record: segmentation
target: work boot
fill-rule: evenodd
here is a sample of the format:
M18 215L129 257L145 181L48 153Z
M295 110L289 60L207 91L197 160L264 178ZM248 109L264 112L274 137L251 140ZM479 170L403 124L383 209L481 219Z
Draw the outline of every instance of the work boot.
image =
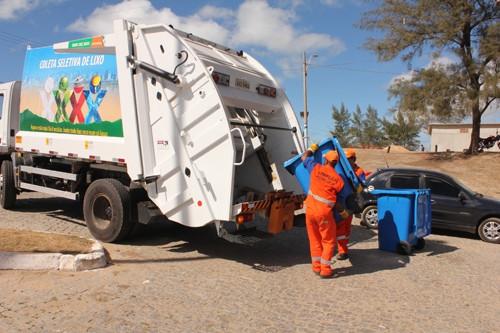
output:
M349 255L346 253L341 253L337 254L336 258L339 260L345 260L349 258Z

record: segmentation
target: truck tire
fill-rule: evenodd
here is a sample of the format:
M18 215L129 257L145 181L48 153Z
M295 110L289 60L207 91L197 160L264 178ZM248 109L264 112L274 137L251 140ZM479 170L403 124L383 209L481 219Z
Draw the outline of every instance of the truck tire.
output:
M17 193L15 186L13 166L12 161L8 160L4 160L1 165L0 184L0 205L5 209L10 209L14 207L16 201L16 197Z
M115 179L106 178L97 180L90 185L85 193L83 204L83 209L85 221L90 232L97 240L105 242L116 242L125 238L130 232L132 225L130 218L130 210L129 205L130 197L128 189L121 183Z

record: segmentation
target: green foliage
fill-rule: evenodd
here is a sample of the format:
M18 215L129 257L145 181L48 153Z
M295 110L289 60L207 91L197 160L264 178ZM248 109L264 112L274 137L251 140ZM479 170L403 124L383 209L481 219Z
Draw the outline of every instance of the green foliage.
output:
M404 116L421 124L433 121L459 121L471 116L473 123L469 151L477 154L481 116L494 101L500 97L499 81L500 73L500 12L494 0L384 0L373 10L365 12L357 26L362 29L383 33L381 38L367 37L364 47L377 55L379 61L390 61L399 56L411 68L414 60L430 51L433 59L438 60L444 55L449 56L449 61L443 62L435 61L428 67L415 70L411 72L410 78L398 80L389 90L390 96L399 98L395 109L400 110Z
M349 130L351 121L350 118L350 112L345 108L344 103L342 103L339 110L336 106L332 106L332 117L335 123L334 130L329 132L331 135L336 137L342 146L349 146L351 143L352 135Z
M334 130L329 132L336 136L343 147L381 148L389 144L393 144L400 145L411 150L415 150L419 144L418 137L420 130L420 126L414 117L406 117L399 111L393 122L378 117L378 111L369 105L364 114L359 106L356 107L356 111L351 114L342 102L340 109L332 106L332 117L335 121Z
M70 122L65 122L55 123L48 120L35 114L28 109L26 109L20 113L20 129L24 131L41 132L66 134L100 136L123 137L123 129L122 120L120 119L113 122L106 121L98 122L93 122L89 124L74 124Z
M384 134L381 130L381 122L376 109L369 105L365 113L362 112L359 106L356 107L356 110L353 114L353 128L351 129L354 138L353 142L355 146L367 148L374 147L382 147L386 142Z
M384 118L381 122L388 141L392 144L402 146L410 150L416 150L419 144L417 140L420 130L420 128L417 123L413 117L406 119L401 112L397 112L393 122L388 121Z
M369 105L366 112L363 122L363 128L364 136L366 141L363 144L363 146L369 147L371 146L380 147L386 144L386 140L385 136L381 128L381 121L379 117L378 118L378 113L376 109Z

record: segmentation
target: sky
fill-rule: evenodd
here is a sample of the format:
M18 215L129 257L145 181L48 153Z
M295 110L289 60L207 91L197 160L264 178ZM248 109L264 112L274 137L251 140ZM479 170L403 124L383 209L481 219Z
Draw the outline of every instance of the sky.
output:
M138 23L150 24L157 23L171 24L176 28L229 47L249 53L266 67L284 88L297 116L304 110L303 75L303 54L306 53L307 71L307 88L308 128L310 141L322 141L330 136L335 124L332 118L332 106L340 108L342 102L351 113L359 106L364 113L369 105L377 110L379 116L391 120L394 116L386 111L394 107L395 100L389 100L387 90L393 80L408 73L410 69L398 59L388 62L377 62L377 56L361 47L367 37L378 37L374 33L353 27L359 21L363 12L374 8L374 3L361 0L128 0L83 1L53 0L0 0L0 60L3 65L0 75L0 82L21 80L26 46L39 47L80 38L111 33L113 19L125 19ZM426 67L431 60L425 55L413 62L414 68ZM483 116L483 122L495 121L499 111ZM427 148L430 144L430 138L422 133L421 142Z

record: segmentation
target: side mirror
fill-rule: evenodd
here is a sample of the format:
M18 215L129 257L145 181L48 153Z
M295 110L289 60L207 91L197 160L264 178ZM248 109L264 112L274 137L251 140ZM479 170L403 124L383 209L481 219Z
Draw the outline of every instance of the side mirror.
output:
M458 195L458 198L462 201L466 200L466 196L465 195L461 190Z

